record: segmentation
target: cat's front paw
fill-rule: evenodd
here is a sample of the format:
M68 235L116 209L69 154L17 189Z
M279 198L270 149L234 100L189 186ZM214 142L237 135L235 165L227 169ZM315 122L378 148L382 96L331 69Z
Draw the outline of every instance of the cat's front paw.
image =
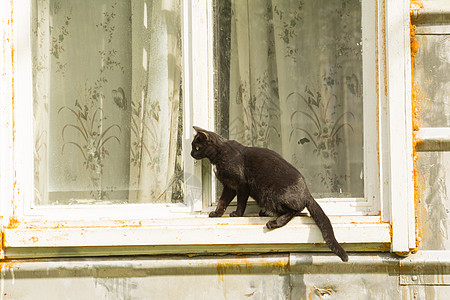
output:
M224 214L223 213L219 213L215 211L211 211L213 212L210 212L209 217L220 217Z
M243 215L237 212L238 211L234 211L230 213L230 217L240 217Z

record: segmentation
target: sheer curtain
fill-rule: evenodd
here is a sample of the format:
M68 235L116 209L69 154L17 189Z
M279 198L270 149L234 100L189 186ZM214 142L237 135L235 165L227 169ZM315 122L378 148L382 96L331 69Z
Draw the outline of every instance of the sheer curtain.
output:
M178 202L183 198L182 183L183 177L180 136L182 130L180 86L181 78L180 1L119 0L84 1L80 3L67 0L35 0L33 4L32 41L34 97L35 175L35 194L36 204L97 204L140 202Z
M361 4L359 0L334 1L328 0L314 1L265 0L261 1L235 0L231 5L229 127L230 138L238 140L247 145L267 147L278 152L296 166L306 177L311 190L319 197L363 197L363 117L361 37Z
M181 153L182 109L180 94L181 76L181 40L180 35L181 29L180 0L160 0L156 1L144 0L134 0L133 5L133 57L133 74L137 80L133 80L132 109L132 130L130 184L132 198L139 202L159 202L182 201L183 195L181 182L183 178Z

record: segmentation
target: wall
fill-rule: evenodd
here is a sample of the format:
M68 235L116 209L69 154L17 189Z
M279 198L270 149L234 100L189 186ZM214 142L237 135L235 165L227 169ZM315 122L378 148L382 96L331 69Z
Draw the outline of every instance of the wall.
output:
M164 256L123 257L9 261L2 264L0 286L1 290L0 299L323 299L446 299L450 290L450 253L449 222L450 204L447 189L450 184L450 152L419 152L416 164L418 175L418 211L421 241L418 253L403 258L390 254L365 254L351 253L349 264L343 264L332 254L299 254L293 253L262 255L212 256L206 257ZM416 38L419 47L415 57L415 76L419 127L450 127L450 11L442 8L449 8L446 0L430 0L416 3L421 9L413 13L412 22L416 27Z

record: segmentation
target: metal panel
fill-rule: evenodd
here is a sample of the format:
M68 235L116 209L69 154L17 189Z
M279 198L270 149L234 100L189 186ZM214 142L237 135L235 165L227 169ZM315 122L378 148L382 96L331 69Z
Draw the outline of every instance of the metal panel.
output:
M422 0L416 1L412 0L411 3L411 8L412 14L411 19L412 23L417 26L416 34L428 34L443 33L439 27L446 27L448 31L450 20L450 2L447 0Z
M412 285L433 286L450 286L450 275L446 274L419 274L415 275L400 275L400 285Z
M450 158L450 152L422 152L418 154L417 166L418 172L418 186L419 206L418 213L419 227L421 230L421 240L420 250L450 250L449 230L450 220L450 204L447 190L450 185Z
M157 256L153 257L77 259L9 261L2 264L1 277L1 294L4 299L253 299L420 299L441 299L448 290L448 280L450 273L450 251L424 251L405 259L389 254L352 254L349 263L342 263L332 254L299 254L242 255L215 257Z
M399 281L400 285L433 286L450 286L450 252L446 251L424 251L414 256L399 261L400 267L400 272Z
M417 132L416 139L417 137L416 150L419 151L450 151L450 128L446 127L444 128L438 127L440 128L422 128Z

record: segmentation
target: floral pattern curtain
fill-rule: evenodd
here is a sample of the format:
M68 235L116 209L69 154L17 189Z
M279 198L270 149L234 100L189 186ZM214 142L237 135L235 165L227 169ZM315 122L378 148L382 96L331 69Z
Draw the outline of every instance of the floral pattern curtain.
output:
M183 202L182 184L183 180L181 139L182 135L182 108L180 95L181 77L181 2L177 0L160 0L156 1L142 0L133 1L133 16L136 26L133 26L133 59L133 75L137 75L137 80L133 81L132 114L131 170L130 182L131 196L139 202Z
M33 4L32 39L34 96L35 176L35 197L37 205L56 204L85 204L179 202L183 199L183 163L181 155L182 111L180 91L181 77L181 33L180 1L121 0L111 1L106 0L77 2L68 0L34 0Z
M300 1L278 0L234 0L231 6L229 101L229 137L248 145L272 148L292 163L305 175L310 188L317 197L362 197L364 189L363 178L363 130L361 1L357 0L334 1L330 0L306 0Z

